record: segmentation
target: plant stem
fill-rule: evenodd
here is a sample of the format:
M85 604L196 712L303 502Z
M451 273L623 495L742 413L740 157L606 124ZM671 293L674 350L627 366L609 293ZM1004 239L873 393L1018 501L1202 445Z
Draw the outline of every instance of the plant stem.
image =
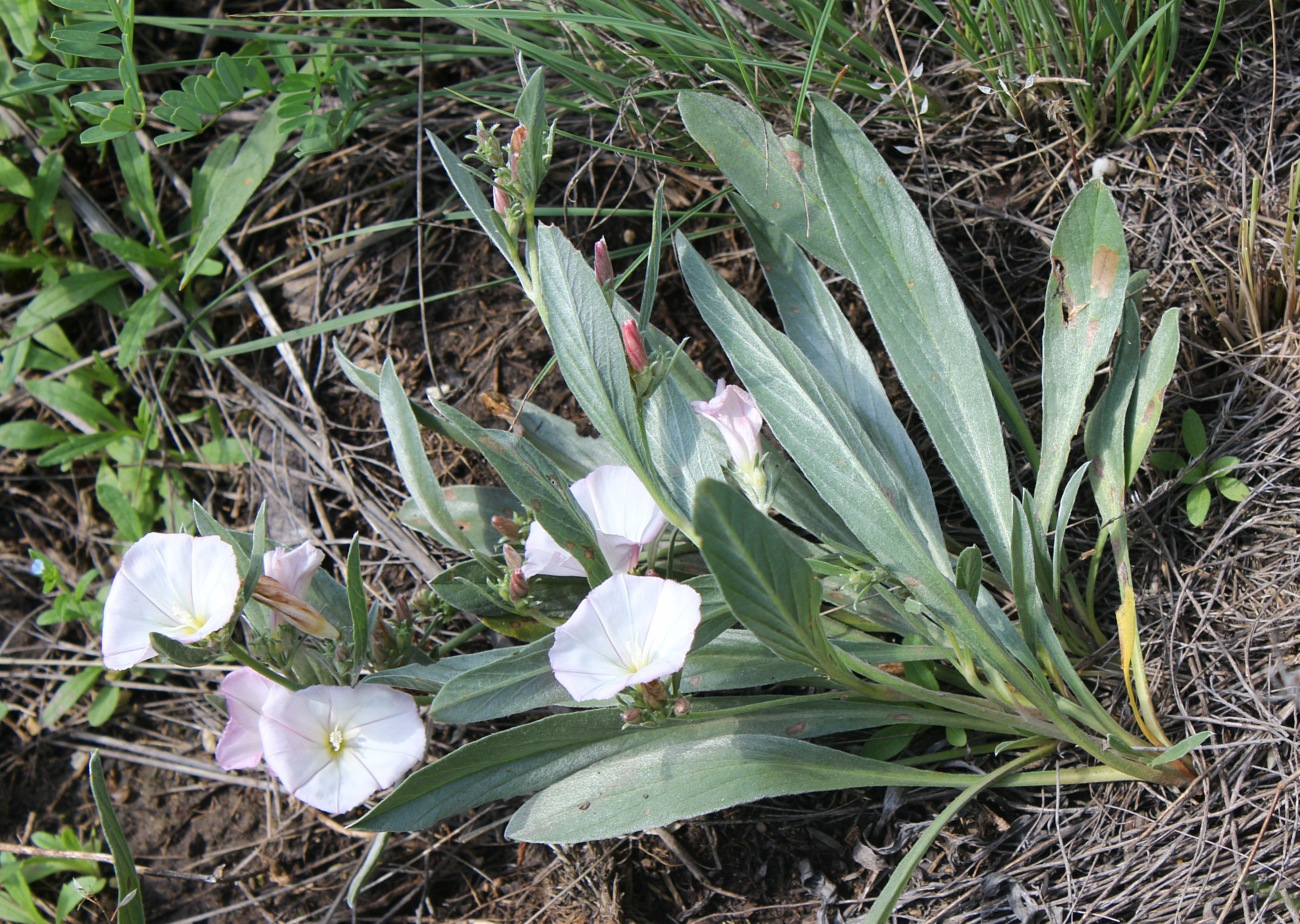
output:
M255 659L241 646L233 642L228 645L226 651L242 664L263 676L292 691L297 691L304 689L302 685L268 667Z

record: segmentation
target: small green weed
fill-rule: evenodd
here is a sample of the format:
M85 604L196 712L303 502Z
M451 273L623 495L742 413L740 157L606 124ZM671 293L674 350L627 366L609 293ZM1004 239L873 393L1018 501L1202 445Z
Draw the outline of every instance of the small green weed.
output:
M1207 437L1203 421L1194 410L1188 409L1182 418L1181 437L1187 456L1173 451L1158 451L1151 454L1152 465L1158 470L1167 473L1181 472L1180 482L1192 486L1186 500L1186 514L1192 526L1201 526L1207 518L1212 498L1212 489L1228 501L1239 503L1249 495L1249 487L1229 473L1240 465L1240 459L1234 456L1210 457L1207 453Z
M101 876L98 863L91 860L62 857L33 856L18 860L12 853L0 853L0 920L17 924L61 924L86 899L97 894L106 887L106 879ZM33 844L42 850L53 853L94 853L103 848L95 837L83 844L71 828L63 828L57 836L47 832L34 832L31 837ZM53 906L32 892L32 884L52 877L68 877L60 886Z

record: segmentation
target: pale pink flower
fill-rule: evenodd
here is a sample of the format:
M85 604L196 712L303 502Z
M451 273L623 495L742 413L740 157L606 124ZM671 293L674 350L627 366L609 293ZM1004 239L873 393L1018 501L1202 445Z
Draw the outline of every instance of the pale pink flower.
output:
M571 485L570 491L594 528L599 547L612 571L616 573L628 572L636 566L643 549L654 541L667 524L667 519L630 467L607 465L598 467L589 475ZM585 573L579 561L567 550L560 547L538 523L531 526L525 545L524 577L529 578L541 574L560 576L581 576Z
M422 758L425 748L424 728L412 696L382 685L363 684L356 687L314 686L295 692L276 686L267 694L259 724L265 762L295 798L330 814L345 812L364 802L375 791L393 785Z
M725 384L724 380L718 380L715 397L708 402L696 401L691 402L692 409L715 425L721 433L737 470L746 474L756 467L762 450L760 436L763 423L763 418L752 396L738 386Z
M214 756L218 764L225 770L247 769L255 766L261 761L263 750L259 726L263 706L268 695L278 684L248 667L240 667L226 676L220 684L220 690L224 694L229 718L217 745Z
M557 680L576 702L609 699L628 686L655 681L682 668L701 617L701 596L689 586L657 577L616 574L589 593L566 623L556 629L549 659Z
M198 538L183 534L151 533L140 540L125 553L120 570L114 578L104 608L102 645L103 661L110 670L123 670L156 656L149 635L155 632L188 645L223 628L232 619L241 581L233 549L218 537Z

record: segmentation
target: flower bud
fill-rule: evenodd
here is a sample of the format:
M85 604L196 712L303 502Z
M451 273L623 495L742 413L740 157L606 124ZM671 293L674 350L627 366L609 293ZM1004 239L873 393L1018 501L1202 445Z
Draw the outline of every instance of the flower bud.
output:
M644 341L635 320L627 319L622 322L621 327L622 338L629 366L635 374L640 374L650 367Z
M625 725L638 725L642 723L644 719L643 711L640 708L634 707L622 713L620 717Z
M509 539L517 539L520 534L520 529L518 524L513 518L509 518L501 515L494 515L491 519L491 525L503 536Z
M614 283L614 272L607 245L604 236L594 245L594 268L597 279L602 288L607 288Z
M679 697L672 703L672 713L677 716L683 716L689 713L691 707L688 699L684 697Z
M504 219L508 219L509 203L506 191L501 186L493 185L493 205L496 212Z
M524 143L528 136L527 128L522 125L518 125L511 134L510 143L509 168L514 179L517 183L520 178L518 170L518 162L521 155Z
M277 615L287 620L300 630L317 638L334 639L339 638L339 632L321 613L274 578L263 575L258 581L253 593L253 599L269 608Z
M513 571L520 570L524 564L524 557L512 546L507 545L503 547L503 556L508 570Z
M515 570L510 573L508 584L508 590L510 598L513 602L517 602L527 595L528 589L528 582L520 570Z

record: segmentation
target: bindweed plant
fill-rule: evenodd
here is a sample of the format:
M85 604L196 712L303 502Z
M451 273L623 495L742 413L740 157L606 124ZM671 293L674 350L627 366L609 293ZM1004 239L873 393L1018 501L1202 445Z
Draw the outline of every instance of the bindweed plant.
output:
M231 717L216 756L227 769L265 763L295 796L329 812L349 810L414 766L424 750L411 690L427 698L433 721L470 725L547 709L548 714L470 742L412 773L355 824L366 831L415 830L487 802L529 794L505 831L518 840L565 844L639 831L764 797L868 786L950 787L960 792L900 864L867 920L884 920L928 845L957 810L986 787L1133 780L1179 785L1191 776L1188 754L1207 734L1172 745L1160 727L1146 682L1128 557L1125 494L1153 439L1178 346L1177 310L1165 312L1146 351L1139 345L1142 274L1131 272L1117 209L1104 185L1089 183L1065 211L1053 245L1044 314L1041 427L1036 435L996 356L963 304L921 216L852 118L826 99L814 101L810 144L779 135L743 105L700 92L678 100L687 129L734 186L733 207L750 232L785 329L775 329L714 271L680 231L672 241L683 279L741 383L709 382L650 321L663 238L656 219L639 306L622 299L609 252L598 244L593 265L536 215L553 141L539 71L525 85L506 141L480 124L465 159L430 134L434 151L471 214L510 265L546 327L565 381L600 436L594 438L522 401L514 429L488 430L441 401L410 401L390 363L376 375L338 356L351 381L377 398L410 499L403 518L467 559L434 578L420 612L474 614L473 633L488 627L523 644L468 653L420 647L418 619L386 624L365 601L354 542L345 587L314 571L316 554L270 549L261 526L240 537L196 512L203 538L148 536L129 551L104 608L105 664L121 670L158 653L187 664L227 655L244 664L222 682ZM858 286L897 374L981 536L963 548L943 525L922 458L887 399L870 357L821 280L814 260ZM1104 707L1078 665L1108 638L1096 593L1103 558L1116 572L1118 663L1139 729L1134 732ZM483 454L506 487L440 486L423 450L421 426ZM1067 531L1077 521L1101 523L1086 575L1075 574ZM988 773L942 770L945 761L977 754L1001 763ZM1103 363L1111 372L1092 408L1085 406ZM1012 452L1027 464L1028 484L1012 483ZM1086 478L1096 515L1079 512ZM1027 769L1061 751L1050 770ZM1083 460L1071 458L1081 426Z

